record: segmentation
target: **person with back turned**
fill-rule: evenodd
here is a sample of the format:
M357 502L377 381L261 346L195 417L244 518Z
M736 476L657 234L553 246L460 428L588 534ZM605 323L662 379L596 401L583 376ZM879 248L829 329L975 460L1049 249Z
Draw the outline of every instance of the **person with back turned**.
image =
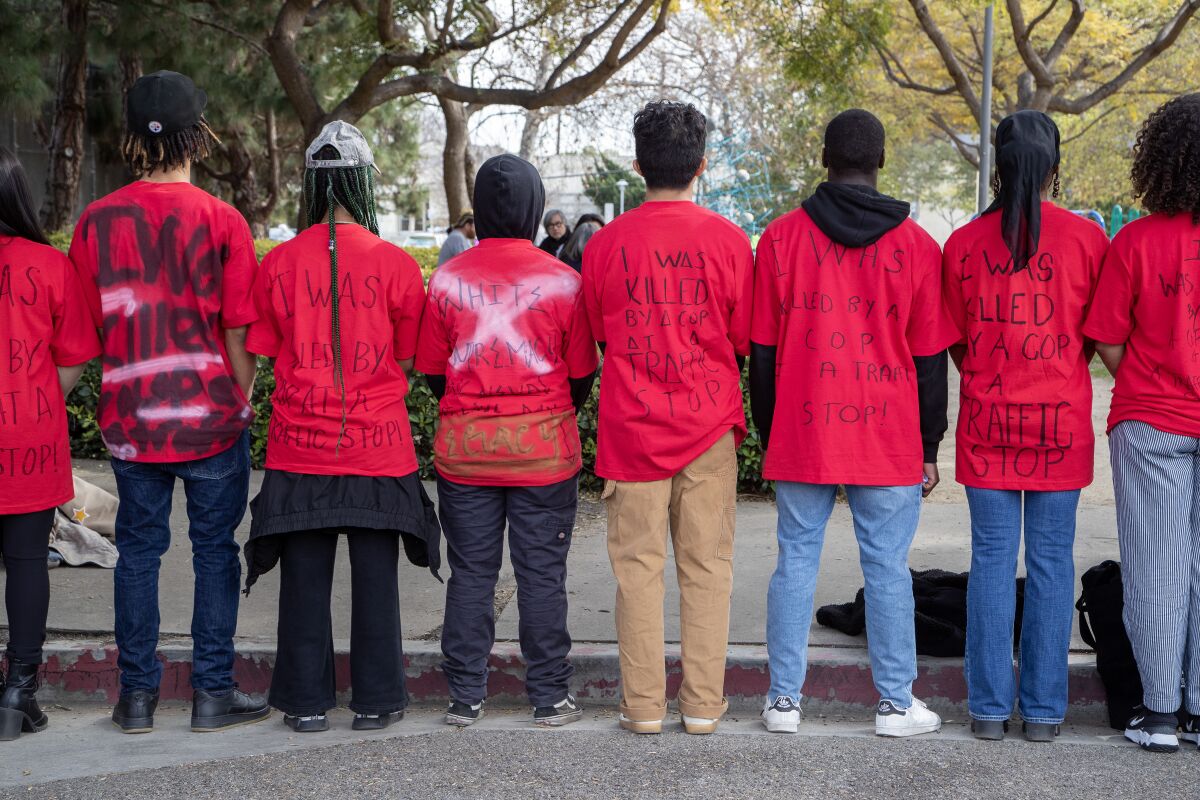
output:
M128 92L123 158L137 180L88 206L77 225L70 251L96 326L101 329L103 377L96 415L100 433L111 455L120 503L116 523L117 564L114 575L115 634L122 689L111 719L126 734L151 731L163 667L157 658L160 562L171 543L170 514L175 481L182 480L186 494L195 579L192 624L192 730L214 731L267 718L270 709L263 699L237 690L233 673L240 576L239 549L233 533L245 515L250 471L249 428L254 415L249 404L256 366L245 345L248 324L257 318L250 292L258 262L248 224L235 209L190 183L191 165L206 156L218 140L203 115L208 96L184 75L163 71L141 77Z
M838 114L826 127L822 160L829 176L800 207L769 224L757 248L752 332L751 381L752 414L766 448L763 475L776 483L778 559L768 590L767 641L771 683L762 718L769 731L795 733L798 729L814 593L825 529L841 484L849 500L865 581L866 625L872 676L880 697L874 724L878 736L909 736L939 730L942 720L911 693L917 675L913 591L907 559L923 500L938 484L937 449L947 426L947 347L959 338L943 311L940 248L909 216L909 205L877 192L877 178L885 160L883 125L868 111L853 109Z

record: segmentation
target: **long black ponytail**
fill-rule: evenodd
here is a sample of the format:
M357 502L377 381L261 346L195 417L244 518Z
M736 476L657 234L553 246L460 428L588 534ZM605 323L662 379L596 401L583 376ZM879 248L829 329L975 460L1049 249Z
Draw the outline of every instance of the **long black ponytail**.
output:
M18 237L42 244L48 244L48 240L43 232L34 209L32 195L23 166L14 154L4 146L0 146L0 235Z

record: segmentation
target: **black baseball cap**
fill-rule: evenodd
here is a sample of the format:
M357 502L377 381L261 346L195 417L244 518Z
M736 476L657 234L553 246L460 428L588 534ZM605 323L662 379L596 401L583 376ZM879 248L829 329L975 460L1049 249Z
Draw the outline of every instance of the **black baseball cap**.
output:
M162 70L140 77L129 90L127 97L127 124L129 132L147 136L158 136L171 134L190 128L199 122L207 103L207 94L197 87L189 77L176 72Z

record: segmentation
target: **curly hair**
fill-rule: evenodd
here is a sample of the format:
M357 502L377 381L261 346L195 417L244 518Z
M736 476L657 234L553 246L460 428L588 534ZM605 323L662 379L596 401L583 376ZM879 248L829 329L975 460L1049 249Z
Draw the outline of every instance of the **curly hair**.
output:
M707 119L694 105L663 100L650 102L635 114L633 128L635 143L635 155L648 188L682 189L690 185L704 158L707 139Z
M1194 222L1200 223L1200 92L1178 97L1162 105L1147 118L1139 132L1134 147L1134 158L1131 174L1134 196L1140 198L1147 211L1168 214L1191 213Z
M189 128L170 134L153 137L126 131L122 143L122 154L127 166L135 176L140 177L157 170L168 170L207 157L214 146L221 142L202 115L198 122Z

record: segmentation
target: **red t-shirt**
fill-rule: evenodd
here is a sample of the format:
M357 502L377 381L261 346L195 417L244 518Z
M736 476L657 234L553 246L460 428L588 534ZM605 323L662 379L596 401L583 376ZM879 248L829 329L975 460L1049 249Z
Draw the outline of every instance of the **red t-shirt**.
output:
M597 355L582 309L579 276L572 269L524 239L488 238L442 265L431 278L415 367L425 374L446 376L446 392L440 403L440 421L434 444L434 461L439 474L455 482L474 485L527 486L546 485L568 479L581 469L580 443L568 379L586 377L597 368Z
M892 486L921 483L923 458L914 357L938 354L958 338L944 310L941 295L941 254L935 241L909 218L865 248L852 248L832 242L801 208L770 223L757 247L752 342L777 348L776 406L763 473L767 479L814 483Z
M1054 491L1080 489L1093 482L1092 380L1084 353L1083 322L1109 241L1100 225L1044 201L1039 246L1027 269L1013 272L1011 256L1001 234L1001 213L983 215L955 232L946 243L943 254L945 303L966 347L961 370L961 403L957 429L956 480L967 486L990 489Z
M1100 343L1127 345L1116 377L1108 425L1110 431L1119 421L1139 420L1165 432L1200 438L1200 228L1187 213L1173 216L1154 214L1134 221L1122 228L1112 240L1083 333Z
M79 365L101 354L99 341L71 262L56 249L20 238L0 236L0 348L0 476L0 515L32 513L57 506L74 497L65 403L56 367Z
M254 415L234 376L225 347L225 330L244 327L256 318L251 292L257 262L249 226L234 208L189 183L157 183L137 181L89 205L78 222L70 251L96 326L101 328L103 376L97 419L104 442L115 457L128 461L169 463L201 459L229 449L251 422Z
M754 259L747 234L719 214L687 201L649 202L623 214L594 235L585 249L582 271L589 322L596 340L606 343L600 394L596 471L601 477L624 481L654 481L673 477L732 429L739 444L747 431L736 355L749 355L749 319Z
M276 359L272 414L268 431L266 468L306 474L339 475L404 476L416 471L417 464L406 405L408 382L398 362L414 358L425 295L420 267L408 254L357 224L337 225L340 343L345 402L336 378L332 328L331 277L328 225L317 224L269 252L263 261L253 291L259 319L251 326L247 346L251 352Z

